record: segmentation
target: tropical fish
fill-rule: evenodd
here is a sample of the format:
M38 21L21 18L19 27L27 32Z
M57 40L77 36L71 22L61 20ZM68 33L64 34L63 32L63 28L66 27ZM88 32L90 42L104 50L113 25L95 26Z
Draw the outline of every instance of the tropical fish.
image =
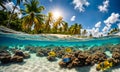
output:
M113 66L113 63L108 61L109 60L105 60L105 61L98 64L97 67L98 68L103 70L104 71L108 69Z
M72 49L70 48L66 48L65 51L66 52L68 53L72 52Z
M70 62L71 58L63 58L63 60L62 61L66 63Z
M51 51L47 54L50 56L56 56L56 53L53 51Z

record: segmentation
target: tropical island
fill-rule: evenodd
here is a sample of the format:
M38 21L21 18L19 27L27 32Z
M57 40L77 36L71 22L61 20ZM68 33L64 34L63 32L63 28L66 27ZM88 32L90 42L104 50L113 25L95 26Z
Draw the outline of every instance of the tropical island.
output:
M92 3L95 1L91 0L92 1L84 0L64 0L63 2L60 0L0 0L0 72L120 72L120 21L119 17L120 17L119 11L115 11L118 10L113 8L116 6L111 6L109 7L114 7L109 11L111 12L108 12L109 2L113 3L110 5L115 5L113 1L111 0L105 0L102 5L98 5L98 7L94 8L97 4L101 3L101 1L95 2L96 4ZM57 10L59 3L64 9L65 15L63 13L62 15L61 10ZM90 4L92 4L88 10L89 11L84 12L85 10ZM73 10L71 6L74 6ZM53 11L52 8L56 8ZM99 12L96 11L98 8ZM67 19L66 20L65 16L67 17ZM115 2L116 4L117 6L117 2ZM66 16L68 14L70 16ZM95 23L95 25L91 24ZM99 28L102 27L102 29ZM109 17L107 16L110 15ZM100 20L102 19L103 21ZM72 5L71 4L72 1Z
M30 34L57 34L74 35L80 35L78 36L82 38L91 37L95 37L92 34L86 35L87 34L87 30L83 29L82 24L77 23L73 24L70 27L69 25L65 20L64 22L62 15L61 17L59 12L50 12L46 15L41 12L45 10L45 7L43 6L39 6L39 1L33 0L29 1L29 2L27 1L23 4L25 8L26 9L20 9L19 13L16 13L15 10L16 10L18 5L20 5L21 1L17 1L16 5L14 6L12 11L8 11L6 7L4 5L5 2L7 2L6 0L5 1L1 1L1 4L0 2L2 9L1 11L0 9L0 21L1 19L0 23L1 25L14 30L17 31L19 31ZM118 32L119 32L119 29L117 28L116 28L112 29L112 30L108 32L108 35ZM20 19L19 16L22 14L23 15ZM103 36L102 33L101 36Z

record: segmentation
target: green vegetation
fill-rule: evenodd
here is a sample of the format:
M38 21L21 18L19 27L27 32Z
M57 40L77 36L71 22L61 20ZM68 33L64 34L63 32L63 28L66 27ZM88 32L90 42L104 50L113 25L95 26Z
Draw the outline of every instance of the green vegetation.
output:
M34 34L47 33L62 34L72 34L70 35L76 34L80 34L81 36L81 32L82 26L83 25L76 23L70 26L68 26L69 24L67 22L63 21L63 17L61 16L59 16L56 20L53 16L54 11L53 13L51 12L48 13L48 15L45 15L41 13L45 8L44 6L39 6L39 0L31 0L28 2L27 2L24 4L25 8L26 9L19 11L25 15L20 19L18 17L16 13L14 13L15 9L18 4L19 6L22 0L17 0L17 2L14 7L12 11L10 12L3 10L0 11L0 25L6 26L7 27L18 31L22 31L30 34ZM1 0L0 5L4 8L2 9L6 9L4 5L3 7L3 3ZM85 35L85 32L84 33Z
M108 34L109 35L119 32L119 29L117 28L113 28L113 30L112 28Z

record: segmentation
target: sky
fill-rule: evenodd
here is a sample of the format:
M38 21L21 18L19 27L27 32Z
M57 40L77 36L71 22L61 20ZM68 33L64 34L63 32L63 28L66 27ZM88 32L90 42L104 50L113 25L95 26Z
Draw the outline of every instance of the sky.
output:
M120 0L38 0L40 1L40 5L44 6L45 8L45 9L42 13L47 15L49 11L50 13L51 11L55 14L58 15L58 14L62 16L64 21L68 22L69 26L75 23L82 24L84 30L85 28L88 31L99 34L104 33L104 34L111 30L111 29L116 27L120 29ZM18 8L22 8L24 9L24 7L21 3L20 7L18 5ZM14 5L16 3L15 0L13 0ZM8 6L9 8L9 5ZM57 11L57 14L56 13Z

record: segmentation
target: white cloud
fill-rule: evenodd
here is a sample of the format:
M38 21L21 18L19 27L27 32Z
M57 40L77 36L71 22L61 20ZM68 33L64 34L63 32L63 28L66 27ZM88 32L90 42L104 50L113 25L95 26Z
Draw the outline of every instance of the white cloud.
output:
M75 21L76 16L72 16L70 20L73 21Z
M103 22L106 24L112 24L118 22L116 21L120 21L119 18L120 17L119 13L112 13L110 17L109 17Z
M103 5L98 6L99 11L103 12L107 12L108 11L109 1L110 0L105 0L103 3Z
M12 13L13 8L15 5L13 2L9 2L5 4L5 8L6 6L7 11L11 11ZM17 13L19 19L20 17L21 19L22 15L20 12L20 7L18 5L15 9L14 13Z
M119 19L120 15L117 13L112 13L111 16L110 16L105 20L104 21L104 22L106 25L102 30L104 34L107 34L108 32L111 28L112 24L113 24L120 21Z
M80 12L84 12L85 10L85 6L89 6L91 4L86 0L73 0L73 2L71 2L75 5L74 9L78 9Z
M120 23L117 24L119 29L120 29Z
M86 36L89 36L91 33L93 37L99 37L104 34L101 32L99 32L99 28L93 28L91 29L86 29L87 33Z
M107 33L109 31L111 27L106 26L102 29L103 33Z
M101 21L100 21L96 23L95 26L95 27L99 28L101 25Z

